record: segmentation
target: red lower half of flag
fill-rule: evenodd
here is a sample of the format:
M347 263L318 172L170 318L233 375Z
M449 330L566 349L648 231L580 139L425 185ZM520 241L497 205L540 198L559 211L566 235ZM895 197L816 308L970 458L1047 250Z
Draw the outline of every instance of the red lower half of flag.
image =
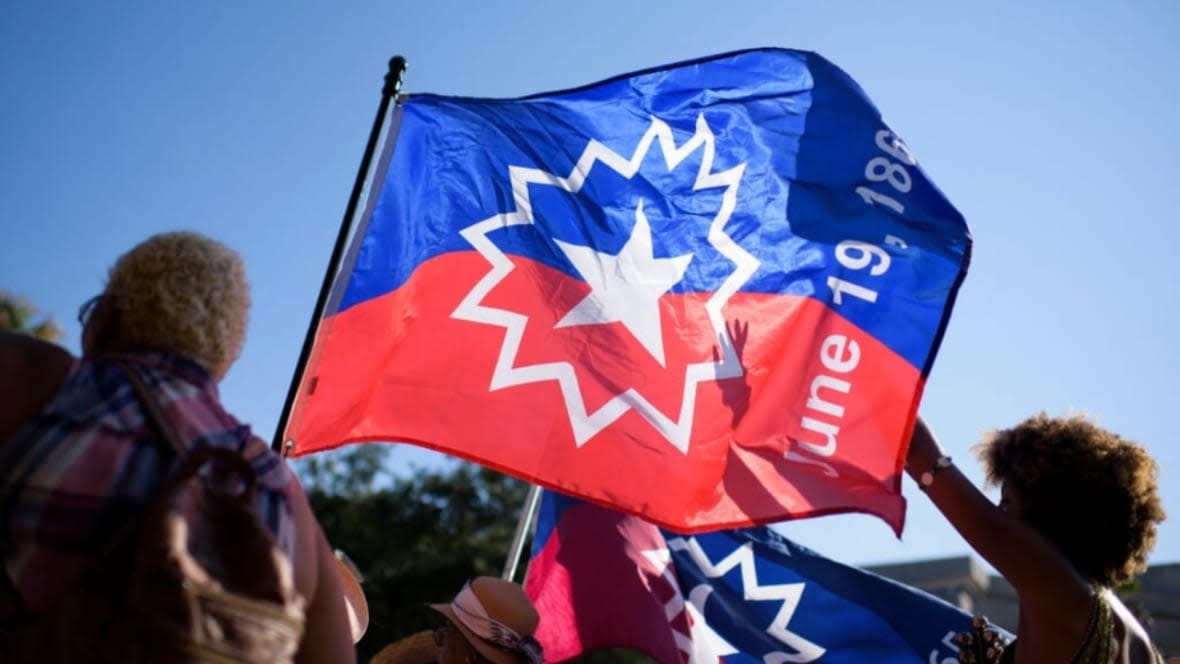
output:
M562 317L590 292L585 283L527 259L514 258L511 270L475 302L469 294L489 272L488 262L472 251L442 255L421 265L400 289L353 306L323 321L286 434L299 456L353 442L409 442L463 457L539 484L638 515L674 531L693 532L844 511L875 513L900 533L905 507L899 492L904 449L923 384L919 370L826 305L814 298L737 292L719 305L720 321L709 315L712 294L665 294L659 302L664 357L658 357L622 323L561 325Z

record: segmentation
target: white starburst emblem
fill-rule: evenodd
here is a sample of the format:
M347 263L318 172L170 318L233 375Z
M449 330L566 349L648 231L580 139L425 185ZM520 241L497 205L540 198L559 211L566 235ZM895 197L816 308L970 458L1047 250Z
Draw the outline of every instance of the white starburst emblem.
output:
M655 117L630 158L625 158L595 140L590 140L571 172L565 177L532 168L510 166L509 174L516 210L486 218L459 232L492 265L488 273L482 277L452 313L452 318L501 327L506 332L488 389L495 390L542 381L558 382L577 446L581 446L629 410L637 411L660 435L682 453L687 453L695 407L696 389L700 382L740 377L743 371L720 311L728 300L757 270L760 262L725 233L724 228L736 206L738 186L746 164L713 173L715 139L703 116L698 116L694 136L677 148L670 126ZM498 229L535 223L528 186L545 185L576 194L582 187L592 168L600 163L628 179L635 175L651 147L658 143L669 172L698 149L704 150L692 190L723 188L720 208L708 228L707 241L722 255L734 263L735 269L704 304L719 350L716 360L686 364L680 411L676 419L666 416L633 388L617 394L592 413L588 410L572 363L561 361L515 366L528 318L521 313L482 304L484 297L514 269L511 260L487 236ZM603 254L590 247L559 243L560 248L590 286L592 292L559 322L558 327L621 322L661 365L665 363L657 300L681 279L692 255L656 259L651 253L652 237L641 207L637 208L635 229L618 255Z
M780 601L781 605L770 625L764 630L768 635L791 648L794 652L773 651L762 656L764 664L784 664L788 662L802 664L816 661L825 654L826 649L790 630L789 624L797 609L805 587L804 582L762 585L758 580L754 554L749 543L743 544L714 564L695 538L672 538L667 541L669 551L685 552L708 579L721 577L737 566L740 570L743 598L747 601ZM713 589L708 584L700 584L688 593L689 602L703 623L706 602ZM710 652L723 656L737 650L710 629L702 635L708 638Z

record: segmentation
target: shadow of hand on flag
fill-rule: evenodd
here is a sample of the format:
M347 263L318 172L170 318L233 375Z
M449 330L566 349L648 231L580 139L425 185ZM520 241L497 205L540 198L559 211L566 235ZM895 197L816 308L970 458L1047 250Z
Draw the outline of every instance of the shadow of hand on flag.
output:
M734 352L742 369L741 377L718 381L723 405L732 411L731 426L735 431L749 406L751 392L751 388L746 378L748 369L743 356L743 351L748 340L750 323L735 319L731 322L727 322L726 327L729 339L733 343ZM715 347L713 351L713 358L715 362L720 362L722 358L721 348Z

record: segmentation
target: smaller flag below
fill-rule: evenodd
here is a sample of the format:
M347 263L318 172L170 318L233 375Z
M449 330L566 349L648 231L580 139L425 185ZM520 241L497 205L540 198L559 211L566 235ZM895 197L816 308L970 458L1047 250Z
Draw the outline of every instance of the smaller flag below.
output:
M763 527L679 537L640 519L546 491L541 507L525 588L542 617L537 635L550 662L564 661L594 649L621 647L636 649L664 664L760 663L941 663L958 661L953 635L971 630L972 616L936 597L869 572L831 561Z

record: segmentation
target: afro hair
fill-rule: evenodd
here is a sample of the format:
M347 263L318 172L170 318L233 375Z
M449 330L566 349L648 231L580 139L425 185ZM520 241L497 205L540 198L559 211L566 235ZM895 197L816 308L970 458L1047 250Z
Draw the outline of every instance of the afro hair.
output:
M1138 445L1096 425L1083 416L1050 417L1042 412L1009 429L996 432L976 447L990 484L1003 484L1018 494L1021 519L1050 540L1085 578L1108 587L1116 587L1131 580L1146 568L1147 556L1156 541L1156 525L1166 517L1158 495L1156 462Z

